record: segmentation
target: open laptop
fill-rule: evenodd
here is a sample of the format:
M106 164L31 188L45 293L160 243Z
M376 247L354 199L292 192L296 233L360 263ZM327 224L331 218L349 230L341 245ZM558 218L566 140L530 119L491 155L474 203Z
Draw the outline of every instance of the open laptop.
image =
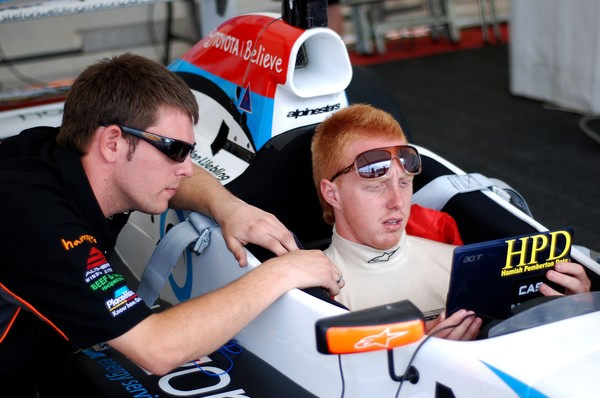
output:
M570 253L573 235L573 230L569 229L541 232L460 246L454 250L446 307L447 317L459 309L472 310L485 321L496 319L504 319L510 316L511 309L526 301L540 296L539 287L542 281L554 287L554 284L548 281L545 275L558 262L570 261Z

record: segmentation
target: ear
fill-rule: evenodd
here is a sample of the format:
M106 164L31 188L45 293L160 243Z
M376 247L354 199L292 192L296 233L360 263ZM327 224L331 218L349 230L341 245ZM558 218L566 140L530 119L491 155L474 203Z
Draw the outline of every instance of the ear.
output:
M339 207L339 193L338 186L334 183L326 179L322 179L320 183L320 187L321 193L326 202L335 208Z
M121 156L120 154L123 150L128 151L128 142L122 139L123 134L120 128L114 125L104 127L99 127L96 133L98 136L98 143L100 152L105 159L109 162L114 162Z

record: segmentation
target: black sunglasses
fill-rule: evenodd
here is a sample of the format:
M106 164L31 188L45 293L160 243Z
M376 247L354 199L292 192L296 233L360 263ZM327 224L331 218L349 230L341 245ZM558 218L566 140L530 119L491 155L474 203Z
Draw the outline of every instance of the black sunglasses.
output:
M191 144L184 141L166 137L161 135L141 130L123 125L118 125L123 132L134 136L148 143L153 146L170 159L179 162L183 162L190 152L194 150L196 143Z
M367 179L372 179L381 177L387 174L391 168L392 160L397 157L405 172L409 174L419 174L421 171L421 159L417 149L409 145L401 145L389 147L379 148L368 150L357 155L353 163L349 166L336 173L330 180L331 181L344 174L354 169L359 177Z

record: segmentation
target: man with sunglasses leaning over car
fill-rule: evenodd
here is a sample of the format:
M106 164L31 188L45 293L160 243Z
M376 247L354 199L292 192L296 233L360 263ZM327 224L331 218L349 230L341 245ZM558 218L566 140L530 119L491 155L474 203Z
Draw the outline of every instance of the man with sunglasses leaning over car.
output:
M59 128L37 126L0 143L0 202L5 212L0 240L0 385L6 392L10 386L20 396L36 396L47 375L72 353L105 342L148 371L161 375L185 363L212 353L229 340L263 310L290 289L320 286L336 296L344 284L339 271L320 250L298 250L292 234L273 216L234 197L212 175L193 164L190 155L195 145L194 130L199 114L195 97L185 82L162 65L140 56L126 54L109 59L104 59L86 69L75 81L64 104L63 122ZM153 312L125 280L126 271L109 262L119 233L134 210L156 215L164 212L169 207L201 212L213 217L221 226L227 245L243 267L248 262L243 247L248 242L259 244L278 255L225 287L158 312Z
M336 299L353 311L408 299L424 313L444 309L448 287L452 253L456 246L407 234L405 229L410 217L414 175L421 173L421 160L417 149L409 145L401 127L391 115L384 111L365 104L353 104L332 114L317 127L311 143L313 178L322 208L324 221L333 225L332 244L323 252L341 269L346 285ZM444 313L426 324L426 333L435 332L437 337L459 340L468 340L476 337L483 322L470 311L459 310L446 319ZM581 264L561 263L556 266L557 271L549 271L548 278L565 287L567 293L589 292L591 284ZM540 290L545 295L556 295L561 293L543 284Z

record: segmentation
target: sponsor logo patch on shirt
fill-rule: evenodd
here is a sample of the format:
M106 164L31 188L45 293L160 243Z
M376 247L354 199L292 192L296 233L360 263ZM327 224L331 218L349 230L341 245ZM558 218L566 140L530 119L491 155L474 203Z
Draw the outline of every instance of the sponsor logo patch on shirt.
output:
M95 292L106 292L115 289L112 298L105 301L105 306L111 313L114 318L142 300L137 294L126 286L122 286L125 282L123 275L114 272L110 264L106 259L103 253L97 247L92 247L88 257L86 270L84 280L91 290Z
M125 285L123 288L116 290L114 294L114 298L109 299L105 303L107 308L111 313L113 317L115 317L124 312L129 308L142 301L142 299L134 292L127 287Z

